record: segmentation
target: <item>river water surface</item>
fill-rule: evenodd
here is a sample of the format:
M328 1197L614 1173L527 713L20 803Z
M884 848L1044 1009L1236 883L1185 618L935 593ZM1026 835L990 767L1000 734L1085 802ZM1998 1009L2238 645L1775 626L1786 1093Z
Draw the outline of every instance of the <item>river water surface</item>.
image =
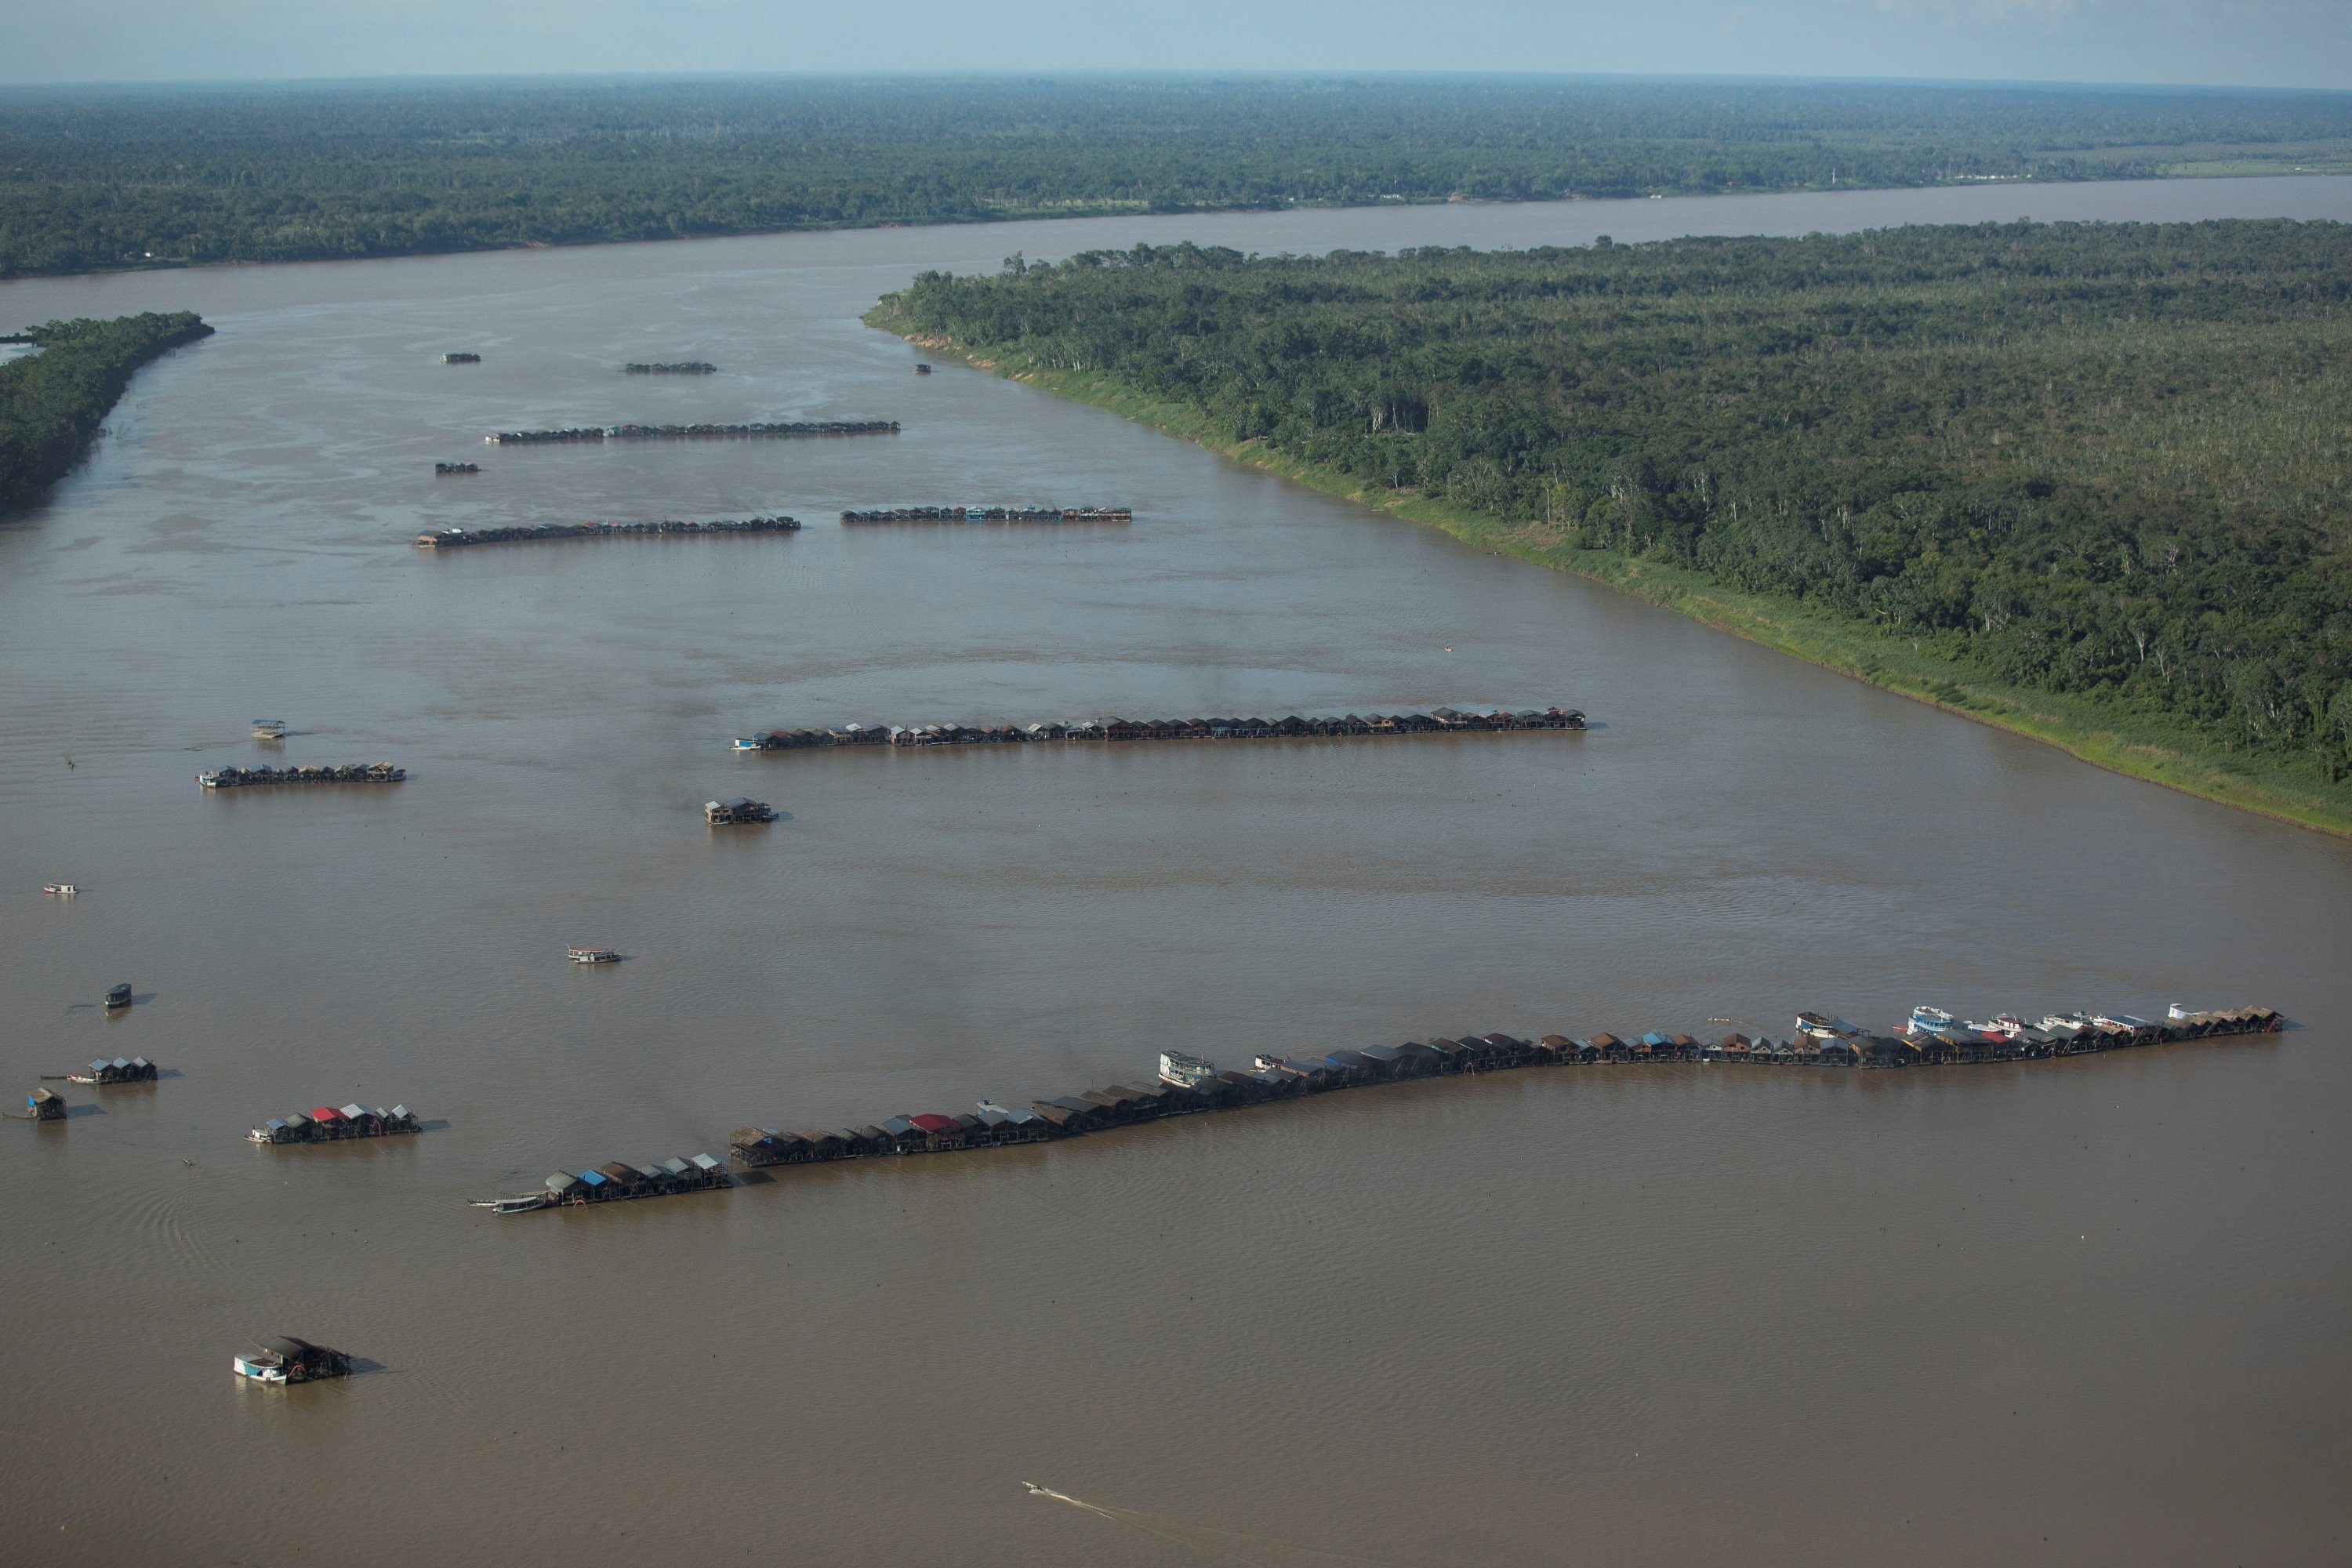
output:
M25 1563L2328 1563L2348 1537L2352 846L2142 784L963 367L912 377L913 353L855 318L919 269L1185 237L1258 250L1510 245L2016 217L2352 216L2352 181L2279 180L1142 219L839 234L6 284L0 321L194 308L221 330L141 374L88 465L0 538L0 1055L12 1095L95 1055L147 1054L174 1075L141 1089L67 1090L77 1116L0 1136L0 1558ZM566 1167L722 1149L730 1126L840 1123L1134 1080L1166 1047L1220 1060L1469 1031L1769 1030L1809 1005L1884 1023L1908 1007L2162 1006L2269 1002L2302 1026L2282 1037L1917 1076L1632 1068L1428 1082L1019 1151L819 1168L727 1194L497 1220L464 1205ZM728 738L771 725L1384 710L1444 703L1580 706L1589 734L738 758ZM800 536L518 546L432 557L407 543L420 528L774 512L811 521ZM897 438L498 449L485 429L588 422L898 417ZM1132 527L838 528L840 508L940 500L1132 504ZM241 1144L264 1117L352 1099L418 1109L424 1137L304 1151ZM229 1354L288 1331L365 1357L367 1375L302 1390L238 1386ZM411 770L403 785L203 795L199 769L385 758ZM769 829L708 831L698 805L742 792L789 814ZM624 378L625 360L713 360L709 378ZM1024 1479L1133 1513L1110 1519L1027 1494ZM633 955L597 972L562 962L572 942ZM289 721L282 747L245 739L254 715Z

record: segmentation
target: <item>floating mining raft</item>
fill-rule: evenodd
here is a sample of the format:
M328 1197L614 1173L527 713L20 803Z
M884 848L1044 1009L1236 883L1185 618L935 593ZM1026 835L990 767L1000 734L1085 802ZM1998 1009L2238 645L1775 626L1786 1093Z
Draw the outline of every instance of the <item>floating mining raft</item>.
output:
M752 825L773 822L778 815L768 803L751 800L747 797L732 797L724 801L714 800L705 803L706 823L712 826Z
M1463 711L1443 707L1425 713L1305 718L1295 715L1276 721L1255 718L1204 718L1133 721L1115 717L1078 721L975 727L951 723L911 726L846 725L824 730L776 731L732 741L736 752L782 751L840 746L1018 743L1050 742L1120 742L1151 740L1213 740L1510 731L1540 730L1581 731L1586 727L1582 711L1554 707L1544 710Z
M917 522L949 523L988 522L1097 522L1130 523L1133 520L1132 509L1121 507L1080 507L1076 508L978 506L929 506L843 511L839 517L843 524L867 524Z
M353 1373L353 1361L347 1353L290 1336L264 1339L254 1352L233 1356L233 1370L241 1377L264 1384L285 1384L342 1377Z
M196 775L197 781L205 790L280 784L404 782L405 769L382 762L376 763L319 767L300 766L275 769L266 765L252 769L230 767Z
M51 1090L37 1088L26 1097L26 1115L28 1119L38 1121L61 1121L67 1117L68 1108L66 1101Z
M481 363L481 355L476 353L463 352L452 352L442 354L442 361L445 364L475 363Z
M579 1173L557 1172L547 1177L541 1192L474 1201L472 1205L504 1214L683 1194L733 1186L733 1179L728 1166L707 1152L691 1157L677 1157L656 1163L635 1167L618 1161Z
M633 537L698 537L702 536L785 533L800 531L803 524L788 515L703 522L671 521L635 523L590 522L471 530L457 529L421 533L414 541L419 548L440 549L475 545L559 540Z
M436 462L434 470L436 477L458 476L478 474L480 470L478 464L467 462L450 463L445 462Z
M269 1121L247 1133L247 1142L261 1144L313 1143L415 1133L422 1130L416 1115L404 1106L395 1106L387 1111L353 1103L341 1108L321 1107Z
M624 366L625 373L630 374L671 375L693 375L716 374L718 366L707 362L677 362L655 363L629 363Z
M528 431L495 432L485 437L487 443L499 445L551 444L635 439L678 439L741 437L841 437L900 433L899 423L894 420L842 421L646 426L631 424Z
M98 1087L107 1087L122 1084L157 1081L161 1076L158 1067L142 1057L130 1058L95 1059L81 1069L68 1076L68 1081Z

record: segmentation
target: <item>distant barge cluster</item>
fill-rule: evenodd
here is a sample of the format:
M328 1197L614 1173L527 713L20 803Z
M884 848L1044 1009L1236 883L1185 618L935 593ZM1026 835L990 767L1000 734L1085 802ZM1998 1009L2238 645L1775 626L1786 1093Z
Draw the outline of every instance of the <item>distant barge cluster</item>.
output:
M554 444L638 439L681 439L741 437L837 437L898 434L901 426L894 420L673 425L653 426L631 424L541 430L495 432L484 437L487 443L499 445Z
M737 520L719 520L707 522L668 520L656 522L611 523L594 521L468 530L461 528L419 533L415 540L419 548L444 549L486 544L583 539L704 536L786 533L800 531L803 525L794 518L781 515Z
M780 730L732 741L736 752L765 752L843 746L1021 743L1049 742L1122 742L1150 740L1218 740L1585 730L1583 712L1556 706L1543 710L1463 711L1448 708L1412 713L1280 718L1208 718L1133 721L1114 717L1076 721L974 727L956 723L908 726L847 725L822 730Z
M247 1141L259 1144L299 1144L362 1139L420 1132L421 1126L416 1116L404 1106L395 1106L389 1110L367 1108L355 1103L340 1108L320 1107L282 1119L272 1119L249 1131Z
M631 374L667 375L698 375L716 374L718 366L707 362L677 362L654 363L632 363L624 365L625 373Z
M1708 1043L1685 1034L1598 1035L1580 1039L1555 1034L1529 1041L1502 1033L1342 1050L1315 1057L1256 1056L1252 1068L1219 1070L1211 1061L1172 1051L1161 1053L1155 1078L1011 1106L984 1100L966 1114L907 1113L865 1126L791 1131L746 1124L729 1135L730 1159L748 1169L858 1158L949 1152L1078 1136L1180 1114L1236 1109L1331 1091L1421 1079L1530 1068L1628 1063L1702 1062L1768 1066L1887 1068L2050 1058L2189 1039L2275 1032L2284 1025L2281 1015L2266 1006L2195 1013L2176 1006L2163 1022L2105 1015L2053 1015L2035 1026L2010 1017L1934 1035L1873 1035L1817 1014L1800 1014L1796 1033L1786 1042L1733 1033ZM595 1200L568 1184L587 1180L561 1173L549 1179L547 1194L481 1202L509 1213ZM699 1188L647 1186L625 1197Z
M200 785L207 790L287 784L404 782L406 777L405 770L388 763L332 766L298 766L278 769L266 765L250 769L228 767L195 775Z
M68 1075L68 1081L95 1087L110 1087L125 1084L158 1081L161 1069L142 1056L128 1058L95 1059L79 1071Z
M697 1192L732 1186L734 1180L727 1165L707 1152L691 1157L675 1157L660 1163L636 1166L617 1161L576 1173L558 1172L548 1176L541 1192L478 1201L473 1205L506 1215L550 1207L571 1206Z
M1036 523L1064 522L1129 523L1134 520L1130 507L1085 507L922 506L844 511L839 516L843 524L1011 522Z

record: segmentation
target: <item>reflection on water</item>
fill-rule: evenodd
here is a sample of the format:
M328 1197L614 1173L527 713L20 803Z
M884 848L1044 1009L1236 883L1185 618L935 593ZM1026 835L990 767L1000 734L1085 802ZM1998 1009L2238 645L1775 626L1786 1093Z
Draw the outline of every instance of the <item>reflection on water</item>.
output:
M183 1077L70 1097L106 1112L0 1139L11 1476L0 1519L25 1562L279 1561L331 1542L342 1561L673 1562L690 1557L1175 1563L1197 1561L1645 1562L2327 1561L2346 1527L2344 1027L2352 848L2131 782L967 370L909 376L913 353L854 317L919 268L1187 236L1264 250L1846 226L1931 216L2344 215L2352 184L2279 181L1223 217L872 233L5 285L0 320L195 307L222 331L141 377L87 468L0 536L1 1050L22 1085L98 1054L145 1054ZM1163 1047L1218 1059L1470 1030L1769 1029L1806 1005L1889 1021L1912 1005L2160 1007L2272 1002L2307 1026L2284 1037L1941 1075L1770 1073L1695 1066L1431 1082L984 1155L813 1168L732 1193L500 1221L464 1204L581 1164L716 1150L738 1121L799 1126L1066 1092L1134 1076ZM777 725L1559 703L1591 713L1591 734L732 756L728 737ZM1133 504L1131 530L884 529L426 554L405 542L424 528L791 513L962 500ZM479 441L498 426L873 416L905 422L895 440L507 449ZM353 1100L415 1107L436 1133L316 1149L247 1149L243 1130L289 1107ZM295 1391L237 1387L226 1357L268 1332L299 1332L382 1363L378 1375ZM201 770L388 759L404 785L205 794ZM789 815L761 829L707 830L700 803L745 793ZM624 377L627 360L714 362L711 377ZM112 1021L84 1003L130 975L142 1003ZM601 972L564 962L569 943L630 953ZM1025 1492L1028 1479L1115 1511L1110 1519ZM247 714L284 714L283 743L249 740Z

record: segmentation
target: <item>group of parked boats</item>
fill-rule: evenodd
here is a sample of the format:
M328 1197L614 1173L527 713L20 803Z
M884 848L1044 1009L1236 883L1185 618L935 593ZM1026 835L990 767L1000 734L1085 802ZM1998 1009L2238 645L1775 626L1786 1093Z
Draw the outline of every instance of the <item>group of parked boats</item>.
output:
M247 1141L258 1144L296 1144L352 1140L420 1132L422 1127L416 1116L403 1104L386 1110L352 1103L340 1108L323 1106L270 1120L248 1132Z
M696 375L715 374L718 366L707 362L675 362L671 363L630 363L624 365L625 373L631 374L669 375Z
M727 519L701 521L667 520L657 522L612 523L592 521L469 530L461 528L419 533L415 542L419 548L446 549L476 545L555 540L764 534L799 532L803 525L794 518L781 515L734 520Z
M279 769L265 765L248 770L231 766L196 775L197 782L207 790L284 784L404 782L406 776L405 769L381 761L373 763L325 766L294 766Z
M920 522L968 523L972 522L1097 522L1132 523L1133 510L1124 507L1087 507L921 506L884 509L843 510L839 519L845 524Z
M732 751L745 752L865 745L974 744L1158 740L1214 740L1585 730L1582 711L1556 706L1546 709L1470 710L1438 708L1426 712L1283 718L1205 718L1134 721L1110 717L1075 721L973 726L956 723L874 727L854 723L821 730L780 730L732 740Z
M1420 1079L1549 1066L1685 1062L1837 1068L1895 1068L2050 1058L2198 1038L2274 1032L2284 1026L2281 1015L2266 1006L2192 1012L2175 1005L2162 1021L2090 1012L2047 1016L2041 1024L1968 1034L1872 1034L1825 1015L1803 1012L1785 1041L1733 1033L1707 1042L1680 1032L1522 1038L1501 1033L1339 1050L1318 1056L1256 1055L1250 1068L1219 1070L1212 1061L1175 1051L1161 1052L1155 1077L1013 1106L982 1100L971 1111L904 1113L865 1126L789 1130L746 1124L729 1135L730 1159L745 1169L957 1151L1042 1142L1099 1131L1172 1115L1241 1108L1346 1089ZM543 1193L480 1201L477 1205L509 1214L617 1196L648 1196L721 1185L700 1156L701 1180L687 1179L677 1160L664 1167L603 1166L613 1190L582 1173L557 1173ZM656 1168L672 1172L669 1183L655 1177Z
M634 439L676 439L770 437L845 437L899 433L900 426L896 420L855 420L844 421L663 425L618 424L609 426L495 432L485 437L486 443L500 445L552 444Z
M734 1184L729 1166L707 1152L638 1166L617 1161L575 1173L560 1171L550 1175L538 1192L474 1201L472 1205L501 1215L725 1188Z

